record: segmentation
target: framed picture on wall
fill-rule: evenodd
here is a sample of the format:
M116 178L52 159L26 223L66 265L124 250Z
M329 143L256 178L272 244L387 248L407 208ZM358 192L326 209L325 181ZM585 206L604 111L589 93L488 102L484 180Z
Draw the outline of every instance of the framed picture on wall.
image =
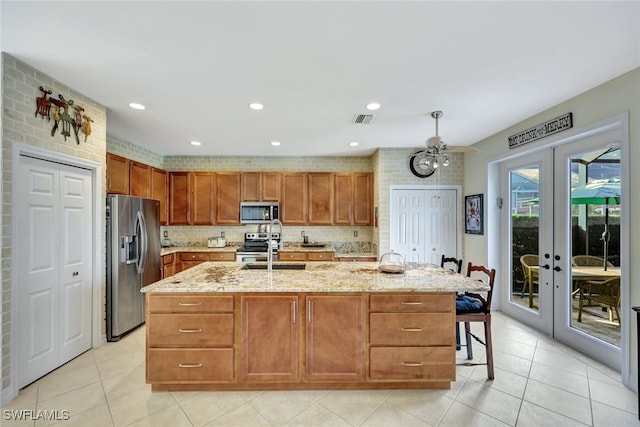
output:
M483 235L483 194L465 196L465 234L472 234Z

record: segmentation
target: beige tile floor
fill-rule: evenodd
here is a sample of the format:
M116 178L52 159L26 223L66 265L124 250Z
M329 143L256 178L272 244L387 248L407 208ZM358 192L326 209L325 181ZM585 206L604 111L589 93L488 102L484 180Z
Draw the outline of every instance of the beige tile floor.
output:
M117 343L108 343L84 354L25 388L2 412L1 427L20 426L157 426L469 426L640 426L637 410L637 394L620 384L616 373L596 362L497 312L493 321L494 351L496 372L494 381L486 380L486 366L457 366L457 379L449 390L219 392L151 392L144 379L144 328L139 329ZM7 415L30 409L35 414L42 410L58 411L60 417L68 410L69 419L57 421L33 420L21 421L9 420ZM475 344L474 355L480 361L484 359L484 348ZM464 349L458 355L458 363L464 362Z

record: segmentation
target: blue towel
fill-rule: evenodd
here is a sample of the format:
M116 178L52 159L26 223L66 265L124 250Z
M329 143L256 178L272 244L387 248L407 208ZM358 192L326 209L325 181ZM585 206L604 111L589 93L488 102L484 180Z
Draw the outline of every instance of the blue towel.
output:
M464 295L457 295L456 304L456 314L473 313L482 312L484 305L482 301L476 298L470 296Z

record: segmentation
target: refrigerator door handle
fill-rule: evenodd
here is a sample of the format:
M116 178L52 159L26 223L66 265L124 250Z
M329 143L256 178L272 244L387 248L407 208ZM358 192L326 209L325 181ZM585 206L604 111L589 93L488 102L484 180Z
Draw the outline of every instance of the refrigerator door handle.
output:
M139 234L140 254L139 259L137 265L137 271L141 274L144 270L146 262L146 258L148 250L148 238L145 218L142 212L138 210L137 215L137 231Z

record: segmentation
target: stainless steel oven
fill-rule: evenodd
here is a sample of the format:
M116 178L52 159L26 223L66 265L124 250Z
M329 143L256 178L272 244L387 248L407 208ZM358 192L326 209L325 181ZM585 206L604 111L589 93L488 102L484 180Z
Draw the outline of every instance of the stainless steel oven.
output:
M241 262L255 262L262 261L266 262L268 259L268 250L271 248L274 262L278 260L278 249L280 241L280 233L271 233L271 242L269 242L269 233L265 232L255 232L253 233L245 233L244 243L242 247L236 250L236 261Z

